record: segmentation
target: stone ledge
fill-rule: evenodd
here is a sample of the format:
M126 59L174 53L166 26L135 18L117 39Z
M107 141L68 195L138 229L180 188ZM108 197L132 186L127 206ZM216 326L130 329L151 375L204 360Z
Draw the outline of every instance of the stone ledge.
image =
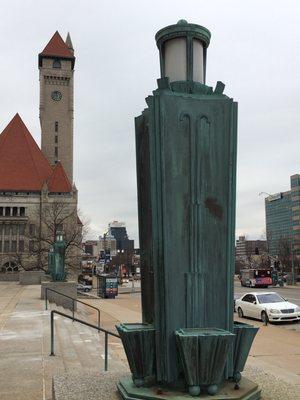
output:
M62 293L75 299L77 299L77 283L74 281L65 282L57 281L53 282L49 281L50 282L41 282L41 299L45 299L45 294L46 288L52 289ZM50 302L53 302L57 305L72 310L73 308L73 304L72 300L53 292L48 291L47 297ZM77 308L76 301L74 305L74 310L78 309Z
M45 281L46 279L46 275L44 271L21 271L19 274L19 283L22 285L37 285L41 284L41 281Z

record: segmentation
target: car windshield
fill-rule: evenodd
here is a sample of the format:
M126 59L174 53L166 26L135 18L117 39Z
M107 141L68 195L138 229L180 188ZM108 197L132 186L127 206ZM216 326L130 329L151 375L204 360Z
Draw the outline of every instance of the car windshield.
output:
M263 304L266 303L274 303L286 301L286 300L282 298L282 297L275 293L266 293L268 294L263 294L257 295L257 296L259 303Z

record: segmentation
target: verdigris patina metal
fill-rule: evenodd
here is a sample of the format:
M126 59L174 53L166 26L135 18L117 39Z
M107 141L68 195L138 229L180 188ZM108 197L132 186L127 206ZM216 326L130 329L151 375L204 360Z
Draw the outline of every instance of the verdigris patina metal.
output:
M166 398L179 396L189 387L190 395L197 395L202 386L213 395L220 385L219 393L227 393L225 399L245 398L252 400L260 399L260 391L255 384L249 384L248 389L231 397L227 396L234 384L228 380L234 375L233 345L229 345L234 336L233 317L233 290L236 178L237 132L237 103L223 93L225 85L219 81L214 89L205 84L206 52L210 39L210 33L206 28L180 20L178 24L167 27L157 33L156 38L160 53L161 77L158 81L158 88L146 100L148 106L136 120L136 146L139 226L141 257L143 323L153 325L155 332L155 385L147 389L141 388L133 389L128 380L121 380L118 387L123 398ZM204 353L195 352L195 343ZM132 342L129 346L131 354L135 351ZM208 347L203 346L204 342L210 343ZM201 357L206 351L207 357Z
M61 232L57 232L55 241L53 245L48 254L48 270L51 275L53 281L64 281L67 275L65 271L65 243L63 240L63 236Z
M54 267L54 262L55 264L54 257L55 259L53 246L50 246L48 254L48 268L46 273L50 275L52 274L52 270Z
M234 330L235 338L234 342L233 363L233 379L237 384L241 379L241 373L244 369L253 341L259 329L259 328L253 326L245 323L234 322Z
M139 387L145 384L149 385L155 381L155 331L153 326L145 324L122 324L116 327L118 331L123 344L128 361L132 374L134 384Z
M186 382L189 389L189 393L193 396L198 396L201 392L213 395L217 393L218 387L223 382L223 373L230 346L233 342L234 338L234 334L220 329L205 328L181 329L175 332L180 356L182 363Z

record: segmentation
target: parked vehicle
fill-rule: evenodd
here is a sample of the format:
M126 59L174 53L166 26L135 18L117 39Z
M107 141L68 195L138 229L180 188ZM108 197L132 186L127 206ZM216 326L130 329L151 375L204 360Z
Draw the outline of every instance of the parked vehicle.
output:
M244 295L239 299L236 299L235 304L239 317L250 317L262 320L265 323L269 321L272 322L300 320L300 307L295 304L289 302L275 292L252 292Z
M236 300L239 299L239 295L235 294L234 295L233 304L233 308L234 314L236 311Z
M263 287L267 288L268 286L272 284L271 270L269 269L244 269L240 271L240 277L241 275L240 281L242 286L253 287Z
M77 291L82 292L88 292L92 290L92 286L91 285L87 285L79 283L78 285L77 283Z

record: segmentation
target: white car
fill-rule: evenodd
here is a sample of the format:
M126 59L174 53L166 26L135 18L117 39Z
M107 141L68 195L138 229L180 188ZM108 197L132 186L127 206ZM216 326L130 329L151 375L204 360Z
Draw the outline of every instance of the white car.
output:
M265 322L272 322L300 320L300 307L295 304L289 302L275 292L252 292L244 295L235 301L237 311L240 318L245 317L250 317L259 319Z
M88 285L79 283L77 285L77 291L80 292L88 292L92 290L92 285Z

